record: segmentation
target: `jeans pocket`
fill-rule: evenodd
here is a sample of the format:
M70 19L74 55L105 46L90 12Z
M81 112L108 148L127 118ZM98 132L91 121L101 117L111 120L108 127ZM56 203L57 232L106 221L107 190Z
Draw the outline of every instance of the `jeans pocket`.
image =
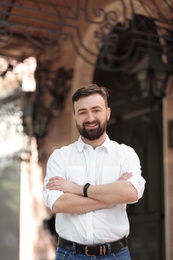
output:
M65 250L62 249L58 247L56 252L56 256L55 260L68 260L73 259L71 257L71 253L69 251Z
M128 247L124 247L124 248L117 252L118 253L113 253L114 259L117 260L131 260L130 253Z

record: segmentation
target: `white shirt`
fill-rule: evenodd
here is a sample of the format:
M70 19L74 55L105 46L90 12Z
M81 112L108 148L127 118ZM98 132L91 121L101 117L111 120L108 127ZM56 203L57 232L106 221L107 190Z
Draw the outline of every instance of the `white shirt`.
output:
M105 142L100 146L94 149L89 145L85 144L80 137L77 142L74 143L55 150L48 159L47 168L47 172L44 183L45 187L50 178L56 176L60 176L80 185L83 185L88 182L92 185L111 183L117 181L124 172L132 172L133 176L127 181L131 182L138 192L138 199L142 197L145 185L145 181L141 175L141 168L139 159L134 150L130 147L110 140L107 135ZM109 242L118 240L129 234L129 223L126 211L126 204L120 204L110 209L103 209L83 214L68 214L62 213L56 214L56 224L55 222L56 231L60 237L83 244L96 244ZM45 205L51 209L56 200L64 193L60 191L44 189L44 199Z

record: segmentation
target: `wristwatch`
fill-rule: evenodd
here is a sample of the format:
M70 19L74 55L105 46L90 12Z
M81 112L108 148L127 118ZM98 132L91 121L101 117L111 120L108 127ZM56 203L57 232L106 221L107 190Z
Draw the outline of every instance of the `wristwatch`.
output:
M87 191L90 185L90 183L86 183L83 188L83 195L86 197L88 197Z

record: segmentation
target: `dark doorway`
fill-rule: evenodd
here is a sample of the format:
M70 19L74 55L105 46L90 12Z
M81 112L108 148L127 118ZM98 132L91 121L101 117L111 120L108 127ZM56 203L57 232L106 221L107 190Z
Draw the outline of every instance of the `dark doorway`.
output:
M152 46L151 34L146 30L155 29L154 24L145 17L140 16L135 18L139 21L136 25L143 26L143 32L144 42L140 41L138 46L138 41L141 36L135 29L136 36L130 27L125 30L123 26L118 25L118 33L116 28L111 31L116 33L116 44L110 45L115 51L112 48L113 62L116 71L107 71L97 68L94 74L93 82L99 85L102 85L110 89L110 105L112 112L107 131L110 138L120 143L124 143L133 147L139 156L142 167L142 174L146 180L146 188L143 198L137 203L132 205L128 205L128 212L131 229L129 239L129 244L131 255L133 260L165 260L164 217L164 192L163 163L163 149L162 145L163 141L162 132L163 132L162 119L162 97L163 93L158 91L155 92L151 91L152 83L151 79L153 76L154 71L150 71L150 75L144 73L147 68L147 59L152 60L155 64L159 59L161 63L161 46L157 45L158 52L157 55L152 52L152 47L154 50L154 45ZM97 60L99 64L100 59L107 59L104 45ZM145 80L139 81L139 71L145 76ZM156 36L153 43L159 42ZM143 18L143 23L139 20ZM128 42L126 36L129 35ZM134 22L130 23L134 26ZM124 30L120 30L122 26Z
M127 109L126 114L124 113L117 117L117 111L114 115L114 108L113 108L111 121L108 127L108 134L110 138L120 143L124 143L134 148L140 158L142 167L142 174L147 181L146 188L143 198L136 204L128 205L128 212L131 228L129 239L129 245L133 260L164 260L164 206L163 183L162 134L162 114L161 103L150 108L150 104L144 108L140 108L135 111L128 113L129 105L126 104Z

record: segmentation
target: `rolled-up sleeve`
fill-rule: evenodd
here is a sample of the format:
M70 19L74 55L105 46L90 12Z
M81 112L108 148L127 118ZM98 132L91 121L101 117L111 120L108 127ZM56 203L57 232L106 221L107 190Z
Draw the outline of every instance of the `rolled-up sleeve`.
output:
M142 197L144 192L145 186L146 181L144 179L141 175L139 179L132 178L126 181L130 182L133 186L134 186L138 193L138 200Z
M62 191L56 190L50 190L46 188L46 186L48 182L51 177L59 176L64 177L64 168L62 160L61 155L58 150L55 150L49 158L47 164L46 175L44 181L44 193L43 191L44 202L45 206L46 206L52 210L52 207L53 205L56 201L63 193Z
M123 160L121 172L122 174L126 172L130 172L132 173L132 177L130 179L126 180L131 183L137 191L138 193L138 200L142 197L145 189L146 180L142 177L141 172L142 174L141 168L140 161L138 156L134 150L134 149L128 146L125 147L123 144L123 148L122 150L123 154L122 158L124 158Z

